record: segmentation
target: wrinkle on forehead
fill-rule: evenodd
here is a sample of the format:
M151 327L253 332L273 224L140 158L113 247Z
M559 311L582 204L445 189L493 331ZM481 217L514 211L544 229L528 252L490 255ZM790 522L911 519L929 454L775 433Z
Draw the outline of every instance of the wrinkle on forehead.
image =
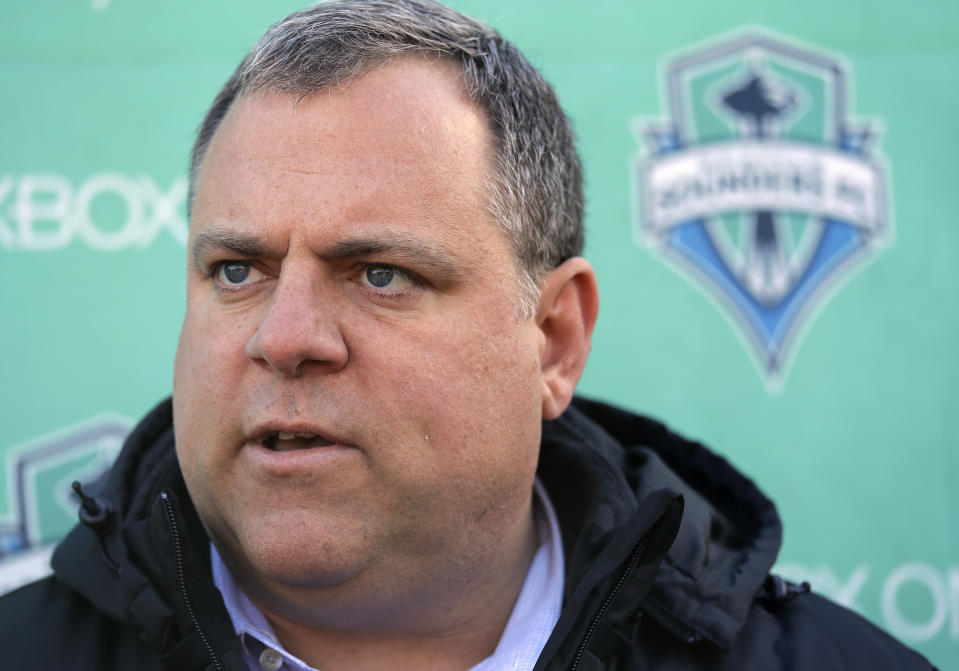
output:
M402 190L408 181L417 180L416 186L427 201L449 198L449 172L462 173L456 189L464 200L475 200L487 214L491 137L484 111L468 97L457 69L446 60L432 62L420 57L408 57L391 61L352 82L346 91L301 97L272 90L256 91L237 99L214 136L198 180L198 201L203 199L202 183L214 160L218 170L236 174L253 163L293 179L321 177L326 185L336 182L352 191L362 190L375 196L390 189ZM264 190L261 201L268 202L274 194Z
M369 139L388 132L406 147L411 162L431 157L441 148L462 158L468 153L479 154L487 158L492 146L485 112L468 96L457 68L447 60L430 61L416 55L392 60L351 81L347 88L330 89L307 94L294 94L268 89L247 93L235 102L221 125L221 129L235 123L258 126L263 114L282 115L286 124L309 126L317 144L347 141L353 143L358 152L363 149L375 149ZM263 138L260 144L254 136L254 147L263 158L274 156L278 158L299 147L277 144L274 138ZM451 99L460 102L455 116L443 116ZM249 105L244 103L254 100L267 104ZM312 113L318 107L323 110L321 114ZM343 131L349 128L350 133L344 137ZM360 123L343 123L359 119ZM367 95L374 88L376 95Z

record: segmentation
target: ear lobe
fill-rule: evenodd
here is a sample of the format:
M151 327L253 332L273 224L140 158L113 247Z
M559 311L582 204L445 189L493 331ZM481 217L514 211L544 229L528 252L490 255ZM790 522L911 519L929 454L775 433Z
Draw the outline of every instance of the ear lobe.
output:
M579 256L566 261L547 275L543 283L536 315L536 320L543 335L541 357L541 370L543 390L542 413L544 419L553 419L559 416L569 404L586 362L590 350L591 338L598 311L598 290L594 272L589 262Z

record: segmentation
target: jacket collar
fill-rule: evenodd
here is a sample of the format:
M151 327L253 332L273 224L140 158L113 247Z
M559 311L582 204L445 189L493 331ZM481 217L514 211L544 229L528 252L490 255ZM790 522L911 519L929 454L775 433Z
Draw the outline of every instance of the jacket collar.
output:
M172 405L169 399L160 403L134 430L107 476L89 488L98 504L110 506L111 514L108 523L94 528L81 524L74 528L55 550L52 560L55 577L85 597L111 619L134 626L142 640L160 652L173 668L186 669L246 669L221 598L210 580L206 535L186 492L175 454L172 427Z
M600 580L591 570L602 549L616 538L632 534L634 544L642 534L642 525L635 527L636 519L649 519L658 504L662 521L669 518L671 508L660 501L663 490L684 503L681 524L658 542L667 544L650 573L649 584L635 586L635 593L643 595L640 610L685 642L705 640L727 650L744 623L754 598L774 562L781 542L781 524L773 503L730 464L700 444L682 439L657 422L596 402L578 399L558 420L544 423L539 475L546 485L561 522L567 558L567 597L583 579ZM642 580L638 572L631 580ZM621 631L624 623L614 623Z

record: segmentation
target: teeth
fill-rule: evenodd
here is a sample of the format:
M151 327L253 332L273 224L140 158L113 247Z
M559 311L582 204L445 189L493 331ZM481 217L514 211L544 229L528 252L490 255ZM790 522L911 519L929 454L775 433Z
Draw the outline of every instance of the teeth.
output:
M313 447L321 447L333 445L334 443L322 437L317 434L304 432L291 432L279 431L272 434L263 440L263 445L269 449L276 451L283 451ZM286 441L293 441L295 438L304 441L309 441L309 443L290 443Z
M282 432L278 432L277 437L281 440L291 440L295 438L308 439L315 439L318 434L306 433Z

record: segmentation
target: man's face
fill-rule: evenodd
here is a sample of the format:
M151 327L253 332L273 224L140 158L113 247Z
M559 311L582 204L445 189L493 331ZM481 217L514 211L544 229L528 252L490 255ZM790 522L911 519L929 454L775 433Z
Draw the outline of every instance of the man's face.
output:
M379 590L423 590L423 575L439 581L474 562L496 565L496 557L530 531L530 489L536 465L540 429L542 332L518 309L518 276L506 237L486 212L486 174L493 152L484 114L466 98L451 67L413 58L394 61L338 90L302 98L269 91L239 100L218 129L200 173L191 223L186 313L176 358L174 402L177 452L191 496L216 545L257 595L307 586L342 590L345 602Z

